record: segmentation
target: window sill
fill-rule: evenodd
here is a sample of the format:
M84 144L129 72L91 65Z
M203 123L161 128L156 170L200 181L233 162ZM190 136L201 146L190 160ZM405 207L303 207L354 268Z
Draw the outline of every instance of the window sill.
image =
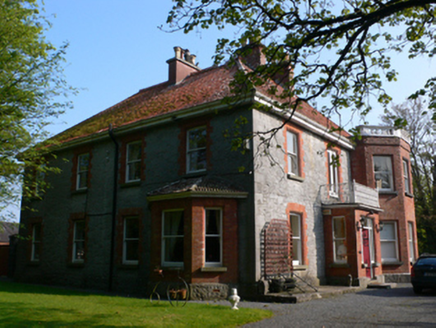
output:
M411 193L407 192L405 192L405 196L412 198L414 198L414 197Z
M120 184L120 188L123 188L136 187L141 185L141 181L134 181L130 182L127 182Z
M306 265L294 265L293 268L294 271L303 271L308 269L308 266Z
M227 272L227 267L202 267L201 270L201 272Z
M164 271L179 271L184 270L184 266L182 265L178 266L172 265L174 266L168 265L163 265L165 264L161 265L161 269Z
M72 191L71 194L74 195L83 194L87 193L88 189L87 188L85 189L81 189Z
M186 173L181 177L186 178L191 178L203 176L207 174L207 170L202 170L204 171L200 171L194 172Z
M118 270L119 269L128 270L133 270L138 269L139 265L137 264L121 264L117 265Z
M331 263L330 265L329 263L329 268L350 268L350 265L347 263Z
M383 190L379 190L379 194L382 195L398 195L398 192L396 191Z
M69 264L68 262L68 267L77 268L83 268L85 266L84 262L70 262Z
M303 178L299 176L293 175L288 173L287 176L288 179L293 180L300 182L304 182L304 178Z
M382 262L382 266L398 266L403 265L403 262L401 261L390 261L388 262Z

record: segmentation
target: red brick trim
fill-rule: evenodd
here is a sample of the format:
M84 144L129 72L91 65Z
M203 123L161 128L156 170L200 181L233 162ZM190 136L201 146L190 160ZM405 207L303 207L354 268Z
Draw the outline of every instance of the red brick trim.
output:
M289 124L287 124L283 130L284 142L284 151L285 169L285 173L288 174L288 165L289 167L287 152L287 133L288 131L293 133L297 135L298 153L298 161L299 177L304 178L305 178L305 174L304 167L305 166L304 159L303 138L302 139L303 134L303 130L300 129L293 125Z
M70 214L68 229L68 235L67 256L67 260L69 264L80 266L87 262L88 254L88 248L89 222L89 217L83 212L78 213L74 213ZM73 249L74 231L74 227L75 221L85 220L85 243L84 247L85 251L83 263L73 263Z
M211 136L213 129L210 124L210 118L203 118L201 119L192 120L184 124L180 125L179 142L179 175L182 176L186 174L187 166L186 168L187 160L186 156L187 146L187 131L194 128L202 126L206 126L207 140L206 159L207 163L206 171L211 170L212 166L211 162L212 156L211 148L213 142Z
M287 220L290 220L290 213L294 213L300 215L301 219L301 245L302 261L302 265L308 265L309 263L308 259L307 240L307 215L306 211L305 206L300 204L294 203L288 203L286 209L286 214Z
M89 153L89 164L87 180L87 188L88 190L91 186L92 168L92 147L90 146L84 146L86 147L81 147L74 150L73 158L72 160L72 164L71 187L71 191L73 192L77 190L77 172L78 160L78 156L84 154Z
M123 250L124 244L123 240L124 234L124 219L130 217L138 217L138 234L139 238L138 243L138 264L142 263L141 262L141 255L143 252L142 246L143 226L143 221L144 217L142 208L127 208L119 210L116 220L116 237L115 260L116 265L123 265Z
M145 151L146 143L144 134L139 135L130 135L122 138L121 141L120 153L119 164L120 169L119 174L119 183L122 184L126 183L126 171L127 167L126 163L127 155L127 145L136 141L141 142L141 165L140 180L143 181L145 180L145 158L146 156Z
M40 263L40 259L39 261L32 261L32 251L33 233L33 229L36 224L41 224L41 233L40 237L41 241L40 242L40 258L42 257L43 251L43 235L44 229L43 218L41 217L34 217L36 218L31 218L28 220L28 224L29 230L28 228L27 254L28 261L32 263Z

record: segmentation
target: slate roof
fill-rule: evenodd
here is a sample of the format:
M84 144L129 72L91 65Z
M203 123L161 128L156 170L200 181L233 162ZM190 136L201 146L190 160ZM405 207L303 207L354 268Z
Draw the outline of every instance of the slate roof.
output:
M206 193L235 194L240 194L245 192L241 187L236 186L231 182L223 178L214 176L203 176L201 177L182 179L164 186L148 193L148 196L155 196L171 194L183 193L187 192Z
M0 244L4 244L5 243L9 244L9 236L13 235L18 233L18 223L4 222L0 222Z
M113 128L120 127L166 114L217 101L232 95L229 85L238 69L236 65L230 66L224 65L222 66L212 67L193 73L177 84L161 83L142 90L128 98L57 135L55 139L60 142L64 143L97 134L107 132L111 123ZM327 128L338 126L306 103L297 112L299 112ZM267 86L257 86L257 90L268 97ZM340 134L346 137L351 136L343 130ZM241 64L243 69L250 70L245 65ZM280 92L280 86L275 85Z

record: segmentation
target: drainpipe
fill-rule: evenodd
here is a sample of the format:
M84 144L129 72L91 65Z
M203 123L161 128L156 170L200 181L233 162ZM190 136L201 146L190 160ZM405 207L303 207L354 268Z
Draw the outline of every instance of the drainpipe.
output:
M113 278L114 262L114 256L116 223L117 198L117 193L118 165L119 149L119 145L115 138L115 137L111 123L109 126L109 135L113 142L115 146L114 159L113 185L112 204L112 221L111 234L110 255L109 276L108 291L112 291Z

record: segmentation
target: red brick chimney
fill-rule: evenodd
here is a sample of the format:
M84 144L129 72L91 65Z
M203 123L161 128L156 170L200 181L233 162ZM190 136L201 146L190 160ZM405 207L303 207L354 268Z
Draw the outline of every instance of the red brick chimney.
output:
M188 49L185 50L180 47L174 47L175 57L166 61L169 65L169 73L168 82L171 84L176 84L183 80L184 78L193 73L200 71L200 69L195 63L196 56L190 53Z
M253 70L257 68L258 66L266 64L266 60L265 56L263 52L264 47L262 44L256 43L250 43L241 49L240 51L242 55L241 58L243 63Z

